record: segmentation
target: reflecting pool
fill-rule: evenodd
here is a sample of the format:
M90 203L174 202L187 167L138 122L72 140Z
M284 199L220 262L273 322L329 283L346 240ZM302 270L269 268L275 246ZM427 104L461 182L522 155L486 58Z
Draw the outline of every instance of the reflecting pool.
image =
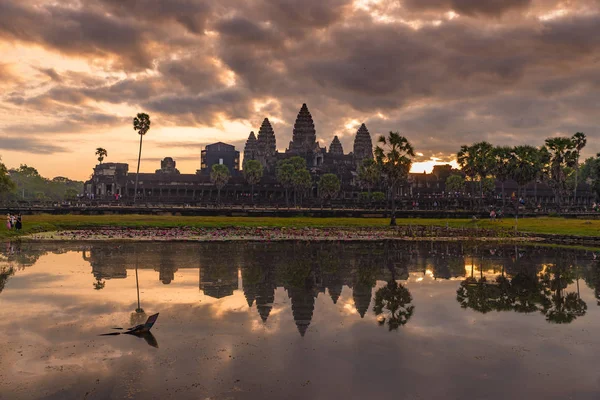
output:
M593 251L567 248L432 241L422 242L132 243L7 243L0 248L0 399L103 399L107 398L178 399L521 399L600 399L600 370L597 366L600 346L600 256ZM123 329L142 324L155 312L160 315L149 336L122 335Z

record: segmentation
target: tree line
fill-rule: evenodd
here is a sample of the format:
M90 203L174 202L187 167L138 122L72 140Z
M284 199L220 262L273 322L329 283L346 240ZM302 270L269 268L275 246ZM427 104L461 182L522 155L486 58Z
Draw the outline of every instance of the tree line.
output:
M59 176L51 179L41 176L36 169L25 164L21 165L17 168L8 169L4 164L0 162L0 194L5 202L30 201L64 201L75 200L79 194L83 192L83 182Z

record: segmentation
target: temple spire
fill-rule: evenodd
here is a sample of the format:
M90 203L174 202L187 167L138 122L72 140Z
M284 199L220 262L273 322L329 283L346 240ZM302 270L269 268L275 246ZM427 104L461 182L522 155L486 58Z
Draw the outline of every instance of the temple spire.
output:
M329 148L329 154L343 155L343 148L338 136L334 136L334 139L333 139Z
M306 104L304 102L299 112L293 128L293 135L288 152L300 154L313 152L317 146L316 137L316 132L313 120Z
M258 133L256 150L257 148L257 157L256 159L260 161L264 168L269 170L274 166L276 155L276 139L274 131L268 118L265 118L262 123Z
M371 136L364 122L359 128L356 134L354 142L353 151L356 163L359 164L366 158L373 158L373 146Z
M253 131L251 131L249 136L246 142L244 150L244 163L248 160L256 160L258 155L257 148L257 141L255 135Z

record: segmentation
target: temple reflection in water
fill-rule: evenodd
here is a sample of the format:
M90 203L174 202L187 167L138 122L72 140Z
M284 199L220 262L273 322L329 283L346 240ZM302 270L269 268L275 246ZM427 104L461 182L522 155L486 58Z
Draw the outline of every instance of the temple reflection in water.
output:
M413 314L418 312L418 299L413 299L409 289L412 282L456 280L456 301L460 307L481 313L496 312L511 312L541 314L550 323L569 323L585 315L588 305L579 297L580 281L584 281L594 292L596 299L600 299L600 268L593 252L583 250L473 243L405 242L388 242L373 243L359 242L199 243L139 243L65 244L60 251L80 251L84 260L90 263L94 289L103 289L111 280L127 278L135 269L156 271L158 280L167 286L177 280L176 271L198 268L198 288L204 295L217 299L233 296L236 290L241 289L249 307L255 307L259 320L266 324L274 305L276 288L283 287L287 293L294 321L300 334L305 335L312 321L318 296L327 294L335 306L345 286L350 289L354 308L359 318L364 318L370 311L379 316L379 321L394 329L409 322ZM56 244L11 244L1 252L0 291L19 268L31 267L45 251L56 253Z

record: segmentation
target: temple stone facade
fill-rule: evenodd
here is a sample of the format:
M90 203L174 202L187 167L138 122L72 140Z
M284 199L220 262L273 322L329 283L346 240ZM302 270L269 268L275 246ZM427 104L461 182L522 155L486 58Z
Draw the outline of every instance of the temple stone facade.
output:
M157 170L156 171L157 174L180 174L180 172L176 167L176 162L171 157L167 157L162 160L161 161L161 168Z
M354 140L354 153L344 154L343 146L338 137L334 136L328 151L319 145L314 121L307 105L303 104L299 111L293 127L292 138L285 152L279 153L276 149L276 142L275 133L268 119L264 119L259 131L258 138L251 132L245 146L244 160L254 159L260 161L265 169L265 175L274 178L277 161L296 156L302 157L307 161L307 166L312 173L319 175L325 173L333 173L339 176L343 183L347 184L351 183L358 165L366 158L373 158L372 143L369 131L363 123L359 129Z

